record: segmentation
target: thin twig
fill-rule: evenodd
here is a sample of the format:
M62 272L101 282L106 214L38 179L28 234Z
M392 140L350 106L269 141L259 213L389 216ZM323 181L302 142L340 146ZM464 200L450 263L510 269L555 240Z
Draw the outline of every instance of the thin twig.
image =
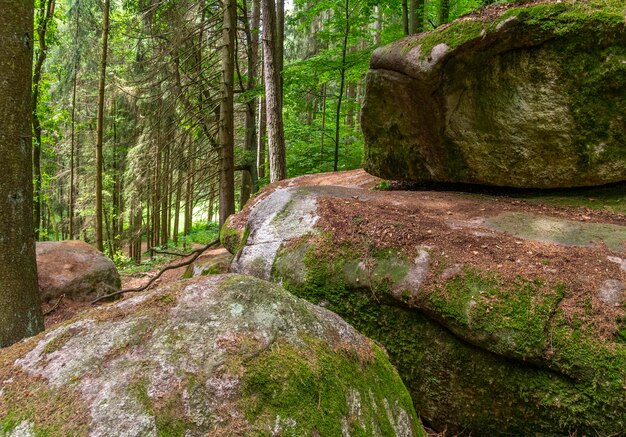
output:
M217 239L200 248L195 250L185 256L192 256L189 260L173 265L167 266L160 270L158 274L154 277L146 284L140 287L120 290L100 297L92 301L91 304L94 304L100 301L128 292L140 292L145 290L151 286L164 272L186 266L192 264L203 252L216 245L221 241Z
M49 315L55 311L61 302L65 297L65 294L62 294L55 303L52 308L51 308L43 314L44 317Z

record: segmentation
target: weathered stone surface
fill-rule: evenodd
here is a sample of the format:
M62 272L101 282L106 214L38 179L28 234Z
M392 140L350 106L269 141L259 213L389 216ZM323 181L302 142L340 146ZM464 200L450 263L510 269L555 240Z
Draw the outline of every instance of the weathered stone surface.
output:
M95 309L66 324L0 352L0 435L17 436L47 435L52 436L84 435L97 436L194 436L311 435L424 436L424 432L412 406L410 397L384 351L333 313L297 298L275 285L253 278L236 275L214 275L174 283L159 290Z
M406 38L376 50L372 57L362 118L366 144L365 154L366 170L383 178L431 182L454 182L516 187L569 187L604 184L626 179L626 40L625 7L622 0L609 0L604 2L550 2L536 6L512 8L489 17L481 16L466 17L430 32Z
M57 298L64 294L69 298L76 299L91 299L97 296L119 289L121 283L119 274L113 262L93 247L83 241L61 241L59 242L37 242L36 249L37 258L38 280L41 296L44 301Z
M224 248L220 248L214 250L206 251L195 260L192 264L188 266L183 275L183 278L188 278L207 275L228 273L232 259L232 255Z
M624 397L626 358L624 295L626 272L621 265L626 247L626 227L621 216L564 210L582 220L564 219L562 209L500 198L453 193L419 192L384 192L337 186L308 186L306 177L295 183L272 186L240 214L248 220L232 219L245 239L240 244L231 269L279 282L293 293L335 311L368 336L384 344L411 393L418 413L437 429L476 435L525 435L620 434L626 427L626 405Z

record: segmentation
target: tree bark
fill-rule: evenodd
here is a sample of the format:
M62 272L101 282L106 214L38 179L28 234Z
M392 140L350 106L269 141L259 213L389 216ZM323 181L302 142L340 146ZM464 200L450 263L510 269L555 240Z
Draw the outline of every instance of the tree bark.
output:
M38 290L33 219L32 142L31 88L33 25L33 0L0 0L0 62L0 73L3 78L0 82L0 154L3 158L3 170L0 174L0 270L0 348L13 344L21 339L41 332L44 328Z
M266 103L263 97L260 97L259 100L258 122L259 128L258 127L257 150L257 173L259 178L265 178L265 166L266 168L265 151L266 147L265 147L267 135L266 122Z
M97 122L96 132L97 136L96 147L96 200L95 223L96 245L98 250L103 251L103 208L102 204L103 186L103 144L104 122L104 110L105 88L108 47L109 23L110 0L104 0L103 22L101 46L102 50L100 68L98 95Z
M340 83L339 92L336 110L335 129L335 149L333 170L338 171L339 149L339 137L340 131L341 109L345 85L346 61L348 37L349 36L350 28L349 0L345 0L345 30L342 48L342 58L340 72Z
M265 93L270 171L270 182L286 179L286 159L280 88L279 65L277 59L276 49L277 45L275 7L274 0L262 0L262 6L261 11L263 23L264 74Z
M410 11L409 30L410 34L415 34L423 31L423 22L424 4L424 0L410 0Z
M76 123L76 106L77 84L77 79L79 63L79 59L77 55L74 64L74 68L72 81L72 99L71 122L71 140L70 163L70 183L69 206L69 231L70 239L74 239L75 234L74 229L75 225L74 220L75 202L76 198L75 163L76 135L75 129ZM74 43L76 47L78 45L80 2L76 2Z
M236 26L236 0L224 0L224 15L222 33L221 59L222 63L222 92L220 108L219 139L221 155L220 176L220 209L219 224L221 228L228 216L235 213L234 188L234 92L233 85Z
M402 0L402 18L404 33L405 36L408 36L410 34L409 17L408 0Z
M249 170L244 170L242 174L241 192L240 199L240 209L246 204L250 197L251 193L257 191L256 148L256 100L253 96L246 103L245 125L246 131L245 143L246 159L249 166ZM250 91L256 87L257 79L258 49L259 43L260 11L260 0L254 0L250 24L246 26L247 51L248 63L247 73L248 79L247 86L247 90Z
M449 0L441 0L440 3L438 21L438 25L446 24L449 20L449 14L450 4Z
M43 68L47 55L48 48L46 38L49 23L53 18L55 7L55 0L40 0L38 15L38 21L36 30L38 38L38 49L36 50L35 63L33 71L33 88L32 107L33 129L35 140L33 146L34 188L35 205L34 206L35 238L39 239L41 224L41 218L42 196L41 190L42 186L41 157L42 129L39 117L38 109L40 90Z

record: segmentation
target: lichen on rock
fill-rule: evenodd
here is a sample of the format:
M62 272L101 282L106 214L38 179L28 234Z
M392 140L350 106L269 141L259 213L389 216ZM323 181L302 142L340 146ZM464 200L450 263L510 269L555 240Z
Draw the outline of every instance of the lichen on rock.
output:
M0 436L39 435L61 436L72 435L166 435L170 436L221 435L340 435L344 423L349 436L425 436L407 392L383 349L359 333L335 314L306 302L265 281L238 275L214 275L176 283L134 298L92 310L74 320L0 352ZM356 408L362 413L357 416L349 414Z

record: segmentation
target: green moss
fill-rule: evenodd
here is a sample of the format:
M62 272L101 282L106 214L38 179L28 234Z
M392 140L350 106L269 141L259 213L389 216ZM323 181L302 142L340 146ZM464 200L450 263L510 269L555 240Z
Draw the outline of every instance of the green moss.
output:
M425 435L413 411L411 400L395 370L389 363L385 353L378 346L373 346L373 356L368 363L360 362L353 357L331 349L327 344L317 339L306 338L306 349L300 349L286 342L275 343L271 348L247 363L247 371L242 383L247 418L258 429L270 429L282 418L283 435L290 436L309 435L315 431L321 435L342 435L342 423L336 418L345 417L349 429L354 436L374 436L378 430L383 436L392 436L396 433L384 406L385 401L392 407L396 404L406 412L413 426L415 435Z
M430 57L433 48L440 44L446 44L450 50L454 49L462 45L479 37L484 29L484 25L482 21L473 19L465 19L459 21L452 25L439 30L435 30L425 34L418 42L420 46L420 59L424 60Z
M340 315L364 334L384 345L409 390L418 413L434 426L454 433L471 431L487 435L511 434L516 435L619 434L626 426L624 386L623 374L626 370L626 357L610 344L594 341L591 333L577 332L574 326L554 325L557 304L564 294L562 285L551 290L539 282L520 279L509 285L496 276L470 270L433 296L430 304L459 326L458 333L467 336L469 331L498 334L499 344L490 344L489 337L475 339L486 341L483 349L470 345L421 312L387 304L365 289L352 286L345 281L345 265L355 258L355 249L350 247L334 247L331 235L310 249L305 258L307 273L305 282L292 282L287 275L281 278L284 286L293 293L316 303L323 301L328 308ZM474 293L477 303L470 318L465 310ZM495 354L484 348L503 352L516 359ZM531 356L534 364L524 363L524 354Z
M505 281L494 274L483 273L475 269L466 269L463 275L455 277L446 284L445 288L432 291L424 305L447 325L488 350L502 355L537 360L543 358L543 353L547 339L546 334L547 326L559 302L564 297L564 286L558 286L555 290L545 287L539 280L531 281L519 277L513 282Z
M232 254L236 254L240 250L247 240L249 233L249 229L246 227L242 232L242 229L231 227L228 220L222 227L220 231L220 240L223 246Z
M89 414L85 406L80 399L80 393L70 386L57 389L50 388L45 382L20 375L15 376L10 385L5 385L0 403L0 432L9 433L24 421L30 422L33 426L34 434L39 437L70 436L80 436L88 434L88 425L87 421Z
M76 335L77 329L68 329L52 339L45 345L44 349L44 353L49 354L58 350L62 348L72 337Z
M152 415L155 419L156 430L159 437L165 437L184 436L187 429L192 425L185 417L183 409L182 393L171 393L165 399L161 399L158 403L153 402L148 393L148 381L145 379L141 379L130 384L129 389L129 393L135 397L148 414Z
M390 250L385 250L376 252L363 258L356 256L352 259L346 259L343 270L343 275L347 284L353 287L367 287L378 296L389 293L394 284L401 282L406 276L409 270L409 262L406 257L396 251Z

